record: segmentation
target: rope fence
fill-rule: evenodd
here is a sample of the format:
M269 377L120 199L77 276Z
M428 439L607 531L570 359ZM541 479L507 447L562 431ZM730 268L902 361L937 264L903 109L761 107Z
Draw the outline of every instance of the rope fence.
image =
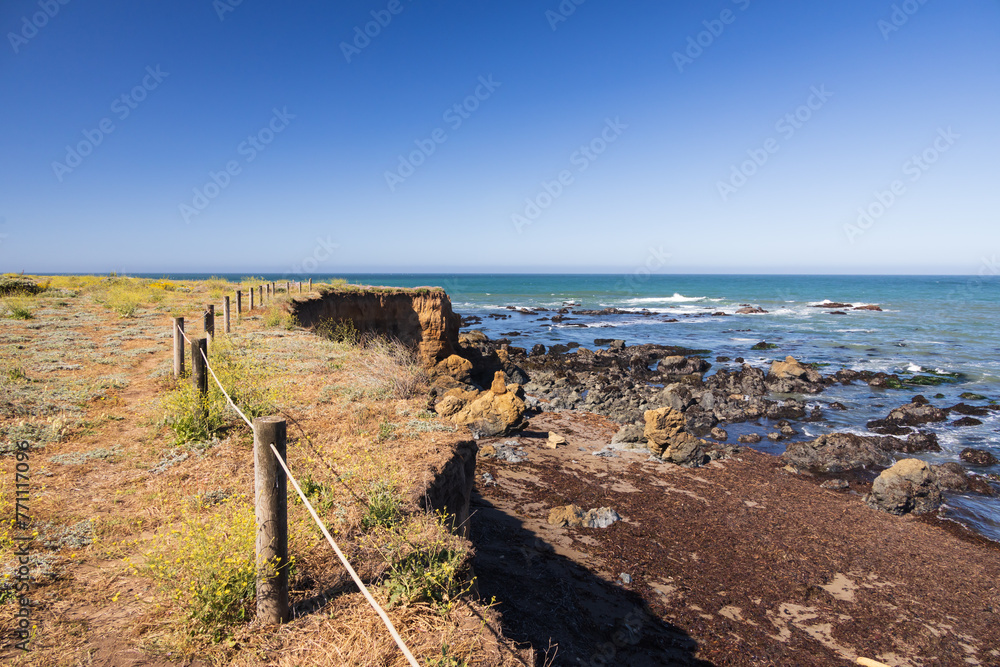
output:
M227 403L252 430L254 437L255 492L255 511L257 522L257 537L256 552L258 567L257 596L257 613L260 620L271 625L289 620L287 566L280 566L267 573L260 563L287 563L287 497L285 481L289 480L314 521L352 579L384 624L396 644L412 667L421 667L384 610L378 603L337 544L289 469L285 460L286 420L278 416L260 417L251 422L230 396L209 363L206 345L214 338L214 306L209 305L204 314L205 338L191 338L184 332L184 317L174 318L174 376L180 378L184 372L184 341L192 348L192 379L203 395L207 392L206 370L226 399ZM228 296L224 310L226 334L230 332ZM242 292L236 292L237 315L242 312ZM267 284L267 297L275 293L273 284ZM251 311L255 305L251 287L249 305ZM260 286L261 302L263 306L264 286ZM278 476L276 462L284 474ZM286 282L286 291L291 292L291 284Z

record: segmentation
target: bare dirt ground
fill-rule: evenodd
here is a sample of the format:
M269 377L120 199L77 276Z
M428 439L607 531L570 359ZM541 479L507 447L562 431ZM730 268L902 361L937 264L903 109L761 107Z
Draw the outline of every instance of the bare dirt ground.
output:
M16 602L5 589L0 600L0 663L27 666L145 667L228 665L403 665L406 661L298 502L289 502L291 547L298 563L291 590L293 621L277 628L246 622L221 641L185 637L185 598L178 603L146 573L133 567L170 539L171 532L191 516L212 524L221 505L204 505L206 497L253 498L252 435L237 422L212 442L179 444L164 422L164 399L177 384L172 378L172 314L186 314L188 335L200 335L203 304L220 300L203 285L192 283L123 318L110 311L88 292L50 291L27 300L33 316L25 320L0 318L0 498L13 500L15 442L29 442L31 530L38 532L31 544L31 651L14 649ZM390 605L381 585L387 561L357 527L358 503L343 488L363 494L376 482L390 484L402 495L418 497L468 436L424 413L425 395L396 399L371 382L392 385L392 377L373 378L371 369L359 368L364 353L323 341L305 330L268 325L261 309L234 320L232 339L255 365L268 369L268 383L275 391L275 410L288 419L288 461L295 474L325 488L322 514L361 576L373 589L422 665L454 655L475 657L468 665L520 664L531 653L515 648L500 634L497 614L466 599L445 613L425 603ZM5 545L0 550L0 572L10 572L17 560ZM0 519L13 519L13 503L7 504Z
M840 493L819 488L819 480L786 472L776 458L746 449L737 457L692 470L652 461L644 451L621 451L609 458L592 455L606 446L617 427L595 414L566 412L539 414L519 437L480 441L482 445L516 441L528 458L521 463L479 458L472 534L478 550L475 562L481 594L498 597L509 636L530 643L554 665L847 665L864 656L894 667L944 665L1000 666L1000 546L938 519L898 518L868 508L856 492ZM624 519L606 528L557 528L546 523L551 508L572 503L585 509L611 507ZM554 451L543 447L548 431L564 435L569 442Z

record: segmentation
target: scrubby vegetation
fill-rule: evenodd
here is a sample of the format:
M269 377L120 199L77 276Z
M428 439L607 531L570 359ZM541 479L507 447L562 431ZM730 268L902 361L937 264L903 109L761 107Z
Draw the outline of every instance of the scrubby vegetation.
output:
M261 279L193 281L153 280L114 275L33 279L48 289L0 296L6 317L12 299L21 299L30 319L9 319L0 334L0 446L27 439L32 457L32 511L47 521L34 526L46 547L34 569L39 598L98 611L84 628L42 606L34 613L46 630L35 635L32 653L15 659L17 665L87 664L97 644L236 667L267 665L400 665L402 658L378 618L355 588L293 491L289 495L290 571L296 619L276 632L254 626L255 594L252 440L250 430L228 405L212 378L205 398L192 389L189 377L172 378L170 317L185 316L188 333L199 334L203 307L235 289L263 284ZM496 613L472 600L456 604L469 586L470 544L447 531L451 521L425 512L417 502L430 469L441 465L456 427L422 410L426 376L409 349L385 338L363 337L348 323L332 323L330 337L315 337L278 314L284 293L244 312L227 337L218 318L208 358L225 389L249 418L278 413L288 420L288 463L335 539L393 620L422 665L516 665L517 648L498 649ZM0 495L0 573L10 568L10 512L8 494ZM0 632L10 631L11 613L0 613ZM12 610L0 592L0 612ZM87 539L69 538L85 526Z

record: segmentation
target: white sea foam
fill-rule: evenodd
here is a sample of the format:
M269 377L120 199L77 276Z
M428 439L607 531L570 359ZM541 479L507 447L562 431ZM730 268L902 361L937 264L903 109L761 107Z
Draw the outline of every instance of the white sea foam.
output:
M688 297L677 293L670 297L643 297L628 299L624 300L624 303L634 304L651 303L669 303L692 302L703 301L708 297Z
M923 367L918 365L911 362L908 365L906 369L908 372L915 373L919 373L923 371Z

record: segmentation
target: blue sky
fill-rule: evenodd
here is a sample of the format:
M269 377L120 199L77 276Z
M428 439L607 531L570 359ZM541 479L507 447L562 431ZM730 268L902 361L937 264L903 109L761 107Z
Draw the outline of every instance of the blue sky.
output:
M238 272L464 271L627 272L644 265L665 273L975 273L1000 251L1000 169L1000 1L942 0L808 2L741 0L657 2L438 0L264 3L260 0L145 1L7 0L0 8L0 110L0 268L11 271Z

